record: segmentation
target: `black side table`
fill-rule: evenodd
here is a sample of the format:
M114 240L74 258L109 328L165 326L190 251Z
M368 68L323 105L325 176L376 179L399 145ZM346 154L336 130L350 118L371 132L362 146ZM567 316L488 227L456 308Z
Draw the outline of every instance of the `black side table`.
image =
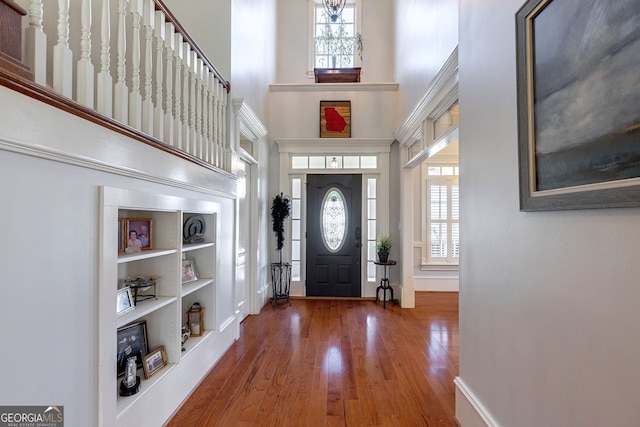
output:
M379 285L376 290L376 298L374 303L377 303L379 291L382 289L383 291L383 306L386 310L386 293L388 289L391 295L391 299L390 299L393 304L399 304L395 298L394 300L393 289L389 283L387 271L387 267L392 266L397 264L397 261L389 260L385 262L374 261L374 264L379 265L384 267L384 273Z

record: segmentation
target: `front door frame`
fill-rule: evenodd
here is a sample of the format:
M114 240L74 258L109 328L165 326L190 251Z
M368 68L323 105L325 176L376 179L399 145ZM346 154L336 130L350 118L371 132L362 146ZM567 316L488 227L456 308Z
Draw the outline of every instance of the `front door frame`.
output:
M386 139L377 139L355 138L346 139L330 138L309 138L305 139L279 139L275 140L279 150L279 180L278 193L283 192L287 195L292 193L291 182L292 178L302 178L302 210L301 215L302 229L306 231L306 174L329 174L338 173L362 175L363 196L362 205L363 211L361 227L364 235L367 229L367 218L364 213L367 200L367 178L377 178L376 218L377 226L376 235L389 234L389 175L391 145L394 140ZM377 168L343 169L292 169L292 156L352 156L354 155L377 155ZM367 250L363 248L361 259L361 297L374 297L381 272L377 272L376 281L367 281ZM306 240L303 236L300 271L300 280L291 280L290 296L306 296L305 276L306 268ZM283 259L291 259L291 241L288 233L286 239L283 255ZM287 226L290 230L290 222Z

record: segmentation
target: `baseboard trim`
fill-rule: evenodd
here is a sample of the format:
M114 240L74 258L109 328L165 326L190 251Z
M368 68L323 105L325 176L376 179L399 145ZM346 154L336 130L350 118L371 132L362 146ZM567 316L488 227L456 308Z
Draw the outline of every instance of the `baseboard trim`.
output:
M487 410L466 385L460 377L455 377L454 382L456 387L455 414L457 421L461 427L500 427Z

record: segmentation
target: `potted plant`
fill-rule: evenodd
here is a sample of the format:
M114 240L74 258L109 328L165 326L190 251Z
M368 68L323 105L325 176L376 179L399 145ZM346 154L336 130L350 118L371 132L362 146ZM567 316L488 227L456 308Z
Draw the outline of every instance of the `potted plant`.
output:
M388 260L389 253L392 247L392 243L391 238L387 235L380 235L376 240L376 248L378 256L380 262L387 262Z
M282 263L282 250L284 246L285 238L285 220L290 214L291 209L289 197L281 193L274 198L271 209L271 213L273 224L273 230L276 235L276 248L279 253L279 263L271 263L272 295L272 305L275 305L278 300L283 299L290 303L289 298L291 275L291 263Z
M285 226L284 221L290 214L290 199L281 193L275 197L272 204L271 213L273 224L273 230L276 235L276 247L279 254L279 263L282 264L282 249L284 245L285 237Z

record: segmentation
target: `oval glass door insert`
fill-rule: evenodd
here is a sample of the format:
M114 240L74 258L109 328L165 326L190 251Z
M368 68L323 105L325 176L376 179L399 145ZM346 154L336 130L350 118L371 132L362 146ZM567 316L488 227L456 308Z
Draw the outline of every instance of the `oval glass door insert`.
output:
M338 252L343 245L345 241L347 226L347 208L343 194L337 187L332 187L326 193L323 199L321 210L321 229L322 239L325 246L330 252Z

